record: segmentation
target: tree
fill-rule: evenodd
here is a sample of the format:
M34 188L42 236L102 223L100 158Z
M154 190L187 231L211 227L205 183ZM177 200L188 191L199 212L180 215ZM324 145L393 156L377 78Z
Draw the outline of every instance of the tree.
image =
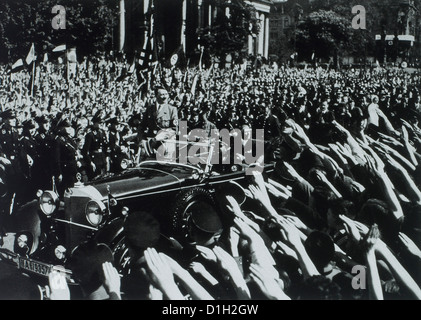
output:
M328 59L332 57L334 58L334 65L336 66L339 51L348 47L350 43L352 36L350 25L350 21L332 11L319 10L310 14L306 19L298 24L296 34L297 42L296 47L300 57L310 58L314 51L317 57Z
M249 35L255 35L259 33L260 23L256 16L256 10L252 5L248 4L241 0L214 0L212 4L216 6L218 13L216 19L213 21L211 26L199 29L198 34L200 38L200 44L204 46L209 53L217 57L223 62L227 54L232 54L242 59L246 54L246 47ZM230 14L226 15L227 7Z
M80 0L1 0L0 5L0 62L11 62L26 55L33 42L37 53L49 52L56 46L66 42L69 46L76 46L81 55L112 49L112 39L113 27L118 22L117 9L117 1L109 0L93 0L81 2ZM56 30L52 28L52 20L55 15L51 12L54 5L63 5L66 10L66 30Z

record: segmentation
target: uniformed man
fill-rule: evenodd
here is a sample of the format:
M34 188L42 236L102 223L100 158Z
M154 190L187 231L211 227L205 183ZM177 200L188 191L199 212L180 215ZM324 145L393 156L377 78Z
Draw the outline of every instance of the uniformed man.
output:
M128 156L122 151L122 145L123 143L121 133L121 125L118 121L118 117L112 117L106 121L108 125L109 132L108 145L108 152L110 159L110 172L117 173L122 172L121 161Z
M35 139L35 135L37 128L35 122L31 119L23 121L22 125L23 129L22 134L19 138L20 143L20 147L23 148L23 152L27 154L27 161L23 162L22 165L23 172L26 178L25 184L20 187L25 196L28 201L34 199L36 196L36 191L38 190L37 183L38 183L33 175L34 171L38 166L39 158L37 148L37 144Z
M155 90L156 99L155 103L149 105L146 110L142 121L140 125L140 129L139 136L140 140L144 140L147 137L155 137L160 130L171 128L174 128L178 126L178 112L177 108L169 104L168 103L169 96L168 92L165 88L161 87L157 87Z
M178 109L168 103L169 95L167 90L162 87L157 87L155 90L156 101L148 106L143 116L142 122L140 124L138 132L138 142L145 146L145 149L154 151L159 151L159 155L157 157L168 159L173 159L176 151L176 147L174 143L169 144L165 144L165 140L167 140L175 137L178 125ZM164 149L160 149L161 144L164 144ZM145 152L148 154L151 152Z
M63 195L65 190L70 187L73 187L76 180L76 176L78 172L77 167L77 161L76 157L77 153L77 146L74 140L74 130L69 122L65 117L57 123L57 136L55 140L55 148L54 175L56 178L59 195Z
M51 124L49 119L45 116L42 116L35 119L39 127L37 132L35 135L35 139L37 146L37 152L39 159L38 163L34 163L33 177L37 182L39 189L43 190L52 188L53 166L54 158L52 154L54 148L55 140L54 136L51 131Z
M106 136L104 132L100 127L103 120L98 113L92 119L93 124L90 131L86 134L85 143L82 152L89 169L88 174L89 178L91 179L95 177L106 173L107 163L106 155L108 142Z
M24 201L22 193L17 191L20 190L20 186L24 184L27 177L23 171L23 166L28 163L28 159L24 149L21 146L19 139L19 135L16 126L17 121L15 117L15 114L10 108L0 114L2 120L2 124L0 128L0 148L1 156L7 159L11 162L11 165L7 167L7 184L10 188L10 194L12 195L16 193L16 202Z

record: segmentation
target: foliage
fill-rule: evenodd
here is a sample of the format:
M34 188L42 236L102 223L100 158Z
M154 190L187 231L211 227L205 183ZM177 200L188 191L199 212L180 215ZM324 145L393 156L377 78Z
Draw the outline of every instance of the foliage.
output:
M204 46L207 51L223 60L227 54L233 53L245 55L247 42L249 35L255 35L259 33L260 23L256 16L256 10L252 5L248 4L241 0L233 0L229 2L225 0L214 0L212 4L216 6L218 14L212 25L201 29L197 32L200 38L200 44ZM229 15L224 14L229 7Z
M51 51L55 46L65 43L69 46L76 46L81 54L93 53L99 50L107 50L112 48L112 28L118 22L117 9L118 2L110 0L13 0L1 0L0 5L0 62L13 62L19 58L25 57L32 43L34 43L37 54ZM54 5L63 5L66 10L66 30L53 30L51 22L55 15L51 12Z
M297 41L297 49L301 57L310 57L314 51L317 57L328 58L336 54L339 50L347 47L350 43L352 35L349 27L350 21L344 18L338 14L332 11L319 10L310 14L306 19L298 24L296 33Z

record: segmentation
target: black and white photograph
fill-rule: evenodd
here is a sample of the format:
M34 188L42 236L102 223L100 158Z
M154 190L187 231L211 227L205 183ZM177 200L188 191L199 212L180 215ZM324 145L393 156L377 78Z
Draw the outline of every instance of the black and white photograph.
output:
M221 315L264 315L263 301L292 300L421 300L421 0L0 0L0 300L117 300L162 301L152 316L215 317Z

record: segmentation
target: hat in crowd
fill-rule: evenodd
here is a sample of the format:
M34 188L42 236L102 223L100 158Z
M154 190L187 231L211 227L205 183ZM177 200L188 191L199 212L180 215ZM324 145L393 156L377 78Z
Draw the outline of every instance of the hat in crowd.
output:
M128 125L131 127L138 127L141 121L141 118L139 114L136 114L132 116L128 121Z
M8 109L0 113L0 117L3 121L9 119L11 119L15 117L15 113L12 109Z
M101 123L103 121L102 114L101 110L100 110L96 112L92 118L91 121L93 124L97 123Z
M105 121L106 124L111 125L117 125L119 123L118 118L114 116L114 117L107 118Z
M223 229L223 225L218 213L212 205L205 203L195 203L189 207L189 212L185 213L188 217L189 215L190 227L194 227L195 231L199 231L203 235L209 237L217 233L221 233Z
M23 128L27 130L33 129L36 128L34 121L31 119L27 120L25 120L22 124Z
M99 288L102 284L103 274L102 264L106 262L114 262L112 250L105 244L101 243L99 244L91 240L78 245L73 251L67 263L67 267L71 270L75 279L82 287L85 291L92 292Z
M319 231L312 231L307 238L304 244L306 250L308 254L318 270L322 272L324 267L326 267L333 258L335 253L334 242L331 237L327 234L323 232Z
M49 119L44 115L43 116L39 116L35 118L35 120L38 124L42 124L49 123Z
M66 117L62 117L57 123L57 127L58 129L63 128L67 128L72 126L70 122Z
M145 249L149 247L154 247L158 242L160 238L160 225L158 221L155 217L148 213L139 211L131 213L127 216L124 222L124 231L126 238L127 243L129 247L141 249Z
M360 120L360 121L368 118L368 113L363 111L361 108L357 107L351 110L351 117L356 120Z

